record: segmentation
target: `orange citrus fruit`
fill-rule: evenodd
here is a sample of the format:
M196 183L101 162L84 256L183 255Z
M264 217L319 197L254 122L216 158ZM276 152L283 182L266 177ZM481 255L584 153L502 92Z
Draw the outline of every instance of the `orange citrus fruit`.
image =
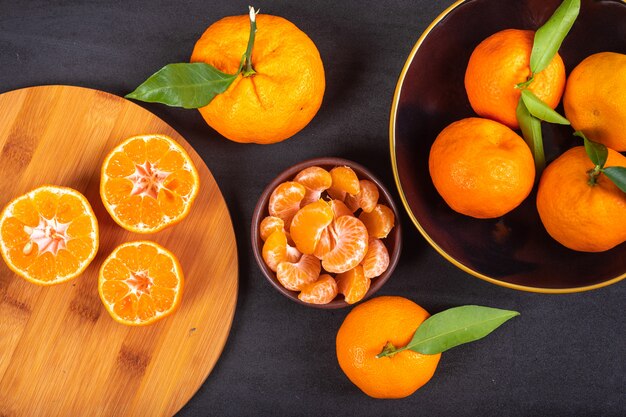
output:
M259 231L262 241L266 241L271 234L276 231L280 231L285 232L283 220L277 217L271 216L266 216L261 222L259 226Z
M113 149L106 157L102 166L100 189L100 193L104 206L116 223L127 230L138 233L154 233L179 222L187 216L198 193L200 185L198 173L189 155L178 143L168 136L157 134L148 134L129 138Z
M98 225L97 220L87 199L79 192L71 188L47 185L35 189L11 201L3 210L0 216L0 252L8 267L14 272L28 281L40 285L50 285L64 282L74 278L84 271L96 255L98 248Z
M333 220L333 211L328 203L321 199L309 204L299 210L294 216L291 224L290 233L293 240L298 250L304 254L313 254L320 239L323 231Z
M252 54L253 75L245 76L240 73L226 91L218 95L206 106L199 109L206 122L214 129L227 138L236 142L268 144L284 140L296 134L310 122L320 108L325 88L324 68L318 51L312 40L292 23L281 17L259 14L256 18L257 29ZM247 48L250 29L249 15L242 15L223 18L210 26L196 43L191 58L191 62L205 62L228 74L235 74L240 66L241 58Z
M321 232L320 239L315 249L314 254L318 259L322 259L324 255L325 255L334 247L334 243L332 235L331 235L329 227L327 227Z
M623 192L602 173L591 184L589 172L594 166L586 153L584 147L580 146L568 150L549 165L542 174L537 195L537 208L542 222L548 233L556 240L568 248L579 251L596 252L608 250L626 241L626 193ZM606 166L626 166L626 157L610 149Z
M333 300L337 296L338 292L337 284L334 278L327 274L322 274L316 282L306 285L302 289L298 297L303 302L314 304L326 304Z
M588 57L575 67L568 78L563 99L565 114L575 129L583 131L588 138L601 143L617 151L626 151L626 86L626 55L612 52L601 52Z
M322 256L322 266L327 272L334 273L340 273L345 272L359 265L365 256L368 246L368 233L366 228L362 221L352 216L342 216L335 220L330 227L330 233L334 244L331 250Z
M296 262L301 258L301 253L295 248L289 245L285 232L281 231L275 231L268 237L263 246L262 251L262 256L266 264L272 271L276 272L279 264L283 262Z
M312 255L304 254L296 263L288 262L282 262L278 264L276 275L279 282L286 288L292 291L299 291L303 289L303 287L317 281L320 275L321 269L320 260Z
M374 182L367 180L360 180L359 183L360 184L359 191L355 196L348 194L345 199L347 206L354 212L360 209L367 213L371 212L376 207L379 196L379 190Z
M429 163L430 175L438 192L449 206L457 212L477 218L495 218L501 216L517 207L529 194L533 186L535 175L535 167L531 152L524 140L509 128L495 121L479 118L467 118L453 123L445 128L437 137L430 150Z
M122 324L137 326L150 324L173 313L181 302L184 281L182 268L176 256L162 246L150 241L139 241L125 243L116 248L103 263L100 270L98 282L98 290L103 304L113 319Z
M367 395L376 398L403 398L410 395L429 381L436 370L441 354L425 355L409 350L402 351L392 356L376 358L388 341L397 347L405 346L411 339L416 329L429 315L423 308L406 298L390 296L382 296L367 301L352 309L345 319L337 334L336 343L336 351L339 365L348 378Z
M312 166L304 169L297 174L293 181L300 183L305 187L306 191L304 199L302 201L301 205L305 205L316 201L320 199L323 191L324 191L330 187L332 183L332 179L330 173L324 169L316 166Z
M366 227L368 231L368 236L381 239L387 237L394 226L395 218L393 211L385 205L381 204L377 204L371 212L367 212L363 211L359 217Z
M379 239L370 237L368 245L368 250L362 262L364 276L371 279L382 275L388 268L390 261L389 253L384 243Z
M369 289L371 281L364 274L363 266L359 265L352 269L336 276L336 280L338 288L338 292L344 295L345 302L349 304L353 304L363 299Z
M335 219L340 217L344 215L353 216L353 211L349 209L345 203L339 200L330 200L329 203L332 209L333 213Z
M292 181L288 181L277 186L270 196L268 208L270 215L282 219L286 230L290 230L291 221L300 208L301 203L304 198L306 193L306 189L302 184Z
M343 201L345 198L346 194L350 194L354 195L358 194L360 188L359 180L355 172L350 167L344 166L338 166L331 169L330 173L332 180L332 184L327 191L331 198Z
M478 115L498 121L514 129L519 127L516 115L516 109L520 98L521 90L515 86L526 81L531 74L530 65L530 58L535 32L527 30L508 29L496 33L483 40L474 50L469 60L465 75L465 87L471 106ZM558 52L545 69L534 75L534 80L526 87L549 106L554 109L560 101L565 85L565 70L563 62Z

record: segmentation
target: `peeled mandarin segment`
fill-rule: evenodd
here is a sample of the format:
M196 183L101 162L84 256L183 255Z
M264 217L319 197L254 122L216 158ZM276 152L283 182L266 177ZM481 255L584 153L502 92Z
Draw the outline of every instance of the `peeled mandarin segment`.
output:
M353 213L360 209L360 206L358 198L358 194L354 196L346 193L344 200L345 204L349 209L352 213Z
M395 217L393 211L388 207L378 203L371 213L364 212L358 217L365 225L369 234L369 236L381 239L387 237L387 236L394 226Z
M111 304L115 304L116 303L128 295L130 290L128 286L122 281L118 280L110 280L112 281L107 281L102 284L102 293L105 301Z
M304 186L296 182L286 182L279 185L272 193L270 197L268 209L271 216L278 217L284 221L285 229L289 230L293 216L295 215L300 208L300 204L306 194L306 190Z
M328 227L323 230L318 243L315 249L314 256L321 260L325 254L326 255L333 248L335 243L333 240L329 227Z
M368 213L372 212L375 208L378 202L379 196L379 192L378 188L374 182L367 180L360 180L360 190L357 196L359 206L364 212Z
M123 145L122 150L127 157L135 164L139 164L140 165L146 163L147 153L145 142L142 138L134 138Z
M285 233L277 230L276 232L272 233L265 242L262 249L262 256L266 264L272 271L276 272L278 265L282 262L296 262L300 258L300 254L298 250L289 246L287 240Z
M374 278L379 276L385 272L389 266L390 260L389 254L387 249L383 242L379 239L374 238L370 238L368 246L368 250L362 262L365 277L370 278Z
M298 250L305 254L313 254L323 231L333 220L333 213L329 204L322 200L318 201L307 205L298 211L295 215L291 223L290 234Z
M331 251L322 257L322 265L325 270L332 273L343 273L357 266L364 258L368 248L368 232L364 224L358 219L352 216L342 216L334 221L330 229L335 244Z
M27 197L16 200L12 208L12 216L14 217L26 225L31 227L35 227L39 224L40 216L35 207L34 202L28 197Z
M333 216L335 219L345 215L353 216L353 211L343 202L339 200L331 200L329 203L331 206L333 212Z
M59 198L58 194L48 190L43 190L38 192L32 197L35 208L39 215L49 220L54 218L56 214Z
M135 171L135 164L125 153L121 152L115 152L112 156L105 170L106 175L112 178L123 178L132 175Z
M2 241L8 248L12 248L16 247L23 248L24 246L30 239L29 235L25 232L24 227L25 225L21 221L14 217L9 217L3 222L0 230L0 234Z
M360 265L346 272L337 275L336 280L338 288L338 292L344 295L345 303L353 304L363 299L370 287L370 279L365 276L363 267Z
M338 290L336 281L328 274L323 274L316 282L304 286L298 297L303 302L314 304L327 304L337 296Z
M109 204L116 205L128 199L133 189L133 183L129 179L125 178L111 178L105 182L104 187L104 191L105 197Z
M340 166L332 169L330 172L332 179L332 184L329 190L329 194L342 191L352 195L357 195L360 189L359 180L355 172L350 167L344 166Z
M194 180L192 175L189 171L183 170L179 170L167 176L164 183L164 187L168 190L173 192L182 197L186 197L193 191L194 185Z
M155 164L170 150L170 143L166 140L162 138L154 137L147 140L146 150L146 154L148 162Z
M56 268L57 274L62 277L68 276L73 274L80 266L78 261L74 255L65 249L60 249L55 258Z
M153 242L145 241L126 243L117 248L105 261L100 271L98 287L101 299L108 311L115 320L124 324L133 325L142 325L151 323L173 312L180 302L183 285L183 278L182 271L175 256L164 248Z
M262 241L265 241L273 232L278 231L284 231L284 224L283 220L277 217L273 216L266 216L261 222L259 227L259 231Z
M285 262L280 263L278 266L276 275L279 282L286 288L292 291L300 291L303 287L316 281L319 277L321 270L320 261L315 256L304 254L297 263Z
M306 194L301 204L303 206L316 201L320 199L322 192L329 188L332 183L332 178L329 172L322 168L315 166L306 168L298 173L294 179L294 181L303 185L306 189Z

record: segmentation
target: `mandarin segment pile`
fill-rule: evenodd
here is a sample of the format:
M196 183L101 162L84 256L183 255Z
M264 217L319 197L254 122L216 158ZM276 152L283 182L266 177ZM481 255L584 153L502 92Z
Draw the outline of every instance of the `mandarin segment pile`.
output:
M372 280L383 274L389 266L389 254L384 241L393 227L395 220L394 212L386 205L378 203L379 191L375 183L368 180L360 180L354 170L346 166L333 167L330 171L314 165L302 170L291 180L278 185L270 195L268 210L270 215L261 220L259 234L263 243L262 256L266 264L276 275L277 280L288 290L299 292L298 298L303 302L317 304L326 304L332 301L341 293L348 304L356 303L366 296Z
M30 282L41 285L56 284L67 281L81 274L95 257L98 247L98 223L89 203L81 193L70 188L55 186L42 186L14 199L3 210L0 219L0 253L10 269Z

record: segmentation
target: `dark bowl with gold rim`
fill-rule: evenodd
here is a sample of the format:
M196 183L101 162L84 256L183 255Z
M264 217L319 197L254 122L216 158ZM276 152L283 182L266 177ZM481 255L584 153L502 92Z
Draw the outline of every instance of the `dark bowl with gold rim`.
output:
M454 3L432 22L415 44L400 75L394 95L390 119L390 147L395 179L404 205L412 221L428 242L450 262L470 274L495 284L519 290L547 293L563 293L583 291L601 287L626 279L626 242L606 252L594 253L576 252L561 245L549 236L542 225L535 206L536 187L528 198L517 208L501 218L485 220L474 219L454 212L437 193L429 176L428 158L431 145L440 131L452 122L475 115L469 103L464 86L464 75L471 52L482 40L494 33L509 28L535 30L551 16L562 0L465 0ZM619 0L582 0L580 13L559 51L568 73L587 56L601 51L626 52L626 3ZM543 123L544 147L548 163L569 148L580 144L571 127ZM563 114L561 106L556 109Z

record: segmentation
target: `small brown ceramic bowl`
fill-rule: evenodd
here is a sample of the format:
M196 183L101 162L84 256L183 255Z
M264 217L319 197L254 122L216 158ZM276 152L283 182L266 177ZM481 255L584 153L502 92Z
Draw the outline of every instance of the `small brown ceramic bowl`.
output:
M418 40L408 58L399 78L393 101L390 119L390 147L395 179L404 205L413 222L429 243L445 258L468 273L492 283L519 290L547 293L562 293L588 290L612 284L626 277L626 243L602 253L586 253L569 250L552 239L544 229L535 206L536 190L517 208L499 219L479 220L459 214L450 209L436 191L429 176L428 162L430 147L441 130L450 123L474 115L464 88L464 75L471 52L481 41L496 32L509 28L536 30L557 8L562 0L467 0L456 2L435 19ZM626 3L619 0L582 0L580 14L559 51L568 73L587 56L602 51L626 52ZM572 146L581 144L570 126L542 123L547 163ZM556 109L563 115L562 106Z
M377 185L380 194L378 202L392 208L395 218L395 224L393 229L383 241L388 249L390 260L388 268L383 274L376 278L372 279L370 288L363 300L370 297L383 286L393 272L398 262L401 251L401 227L397 207L386 187L368 170L358 163L340 158L326 157L307 160L290 167L278 175L264 190L260 197L253 213L251 229L251 241L254 255L259 267L271 285L282 294L288 298L300 304L321 309L334 309L350 306L343 299L341 294L328 304L312 304L303 302L298 299L298 292L288 290L277 280L276 275L265 263L262 257L263 242L260 237L259 228L261 221L269 215L268 206L270 195L277 186L286 181L291 181L302 170L308 167L316 166L329 170L337 166L347 166L353 169L360 180L365 179L372 181Z

